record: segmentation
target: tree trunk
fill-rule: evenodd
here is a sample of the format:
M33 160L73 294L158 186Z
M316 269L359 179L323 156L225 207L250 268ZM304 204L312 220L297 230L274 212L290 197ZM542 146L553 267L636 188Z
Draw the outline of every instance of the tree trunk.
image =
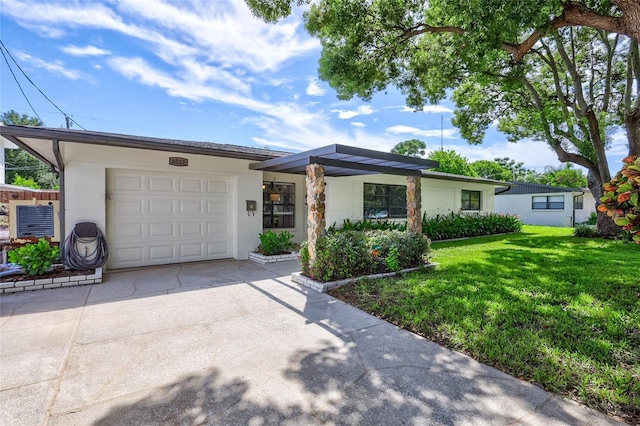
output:
M629 147L629 155L640 156L640 109L636 108L635 110L629 111L625 114L625 122Z
M621 228L617 226L611 218L604 213L596 210L597 214L597 230L601 235L612 236L619 234L621 232ZM601 204L600 198L603 196L603 182L600 181L599 175L595 174L590 170L587 175L588 185L589 188L596 201L596 207Z

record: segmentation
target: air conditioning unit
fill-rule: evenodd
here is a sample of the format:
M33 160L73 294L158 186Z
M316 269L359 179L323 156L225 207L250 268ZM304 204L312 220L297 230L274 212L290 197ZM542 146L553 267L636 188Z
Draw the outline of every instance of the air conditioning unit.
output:
M9 215L10 223L10 238L37 237L47 237L56 242L60 242L59 211L59 201L55 200L17 200L9 202L10 211Z

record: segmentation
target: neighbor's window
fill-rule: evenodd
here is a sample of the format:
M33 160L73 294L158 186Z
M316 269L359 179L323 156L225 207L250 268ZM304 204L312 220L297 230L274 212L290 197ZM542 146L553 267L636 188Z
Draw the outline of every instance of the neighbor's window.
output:
M582 210L584 205L584 196L582 195L578 195L576 196L575 197L575 201L574 205L576 210Z
M560 210L564 209L564 195L557 195L553 196L532 196L532 209Z
M397 185L375 184L364 183L364 219L406 218L407 214L406 187Z
M286 183L266 181L263 184L263 228L295 228L295 185L292 183Z
M476 191L462 190L462 199L461 210L476 211L481 211L481 191Z

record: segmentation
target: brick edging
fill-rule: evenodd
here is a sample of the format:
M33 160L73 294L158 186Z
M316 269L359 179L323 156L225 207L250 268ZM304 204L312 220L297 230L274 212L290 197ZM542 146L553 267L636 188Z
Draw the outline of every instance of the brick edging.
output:
M417 267L409 268L394 272L375 274L358 277L354 277L341 280L326 282L319 282L301 274L301 272L296 272L291 275L291 278L293 282L317 291L319 293L324 293L330 290L365 279L373 279L389 277L404 273L415 271L424 268L429 268L437 266L437 263L430 263Z
M85 274L73 276L50 278L46 278L34 280L12 281L0 283L0 294L56 288L95 284L102 283L102 268L100 267L95 269L94 274Z
M253 261L260 264L263 264L279 262L294 260L298 260L299 252L292 252L288 254L269 256L263 255L259 253L255 252L249 252L249 260Z

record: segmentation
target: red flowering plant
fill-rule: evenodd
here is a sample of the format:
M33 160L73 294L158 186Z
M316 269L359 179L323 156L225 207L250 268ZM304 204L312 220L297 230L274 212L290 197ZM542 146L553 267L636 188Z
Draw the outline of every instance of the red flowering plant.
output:
M640 245L640 156L629 156L622 160L624 164L622 169L610 182L603 184L604 194L601 198L602 204L598 205L598 210L613 218L615 223L623 229L631 232L633 240Z

